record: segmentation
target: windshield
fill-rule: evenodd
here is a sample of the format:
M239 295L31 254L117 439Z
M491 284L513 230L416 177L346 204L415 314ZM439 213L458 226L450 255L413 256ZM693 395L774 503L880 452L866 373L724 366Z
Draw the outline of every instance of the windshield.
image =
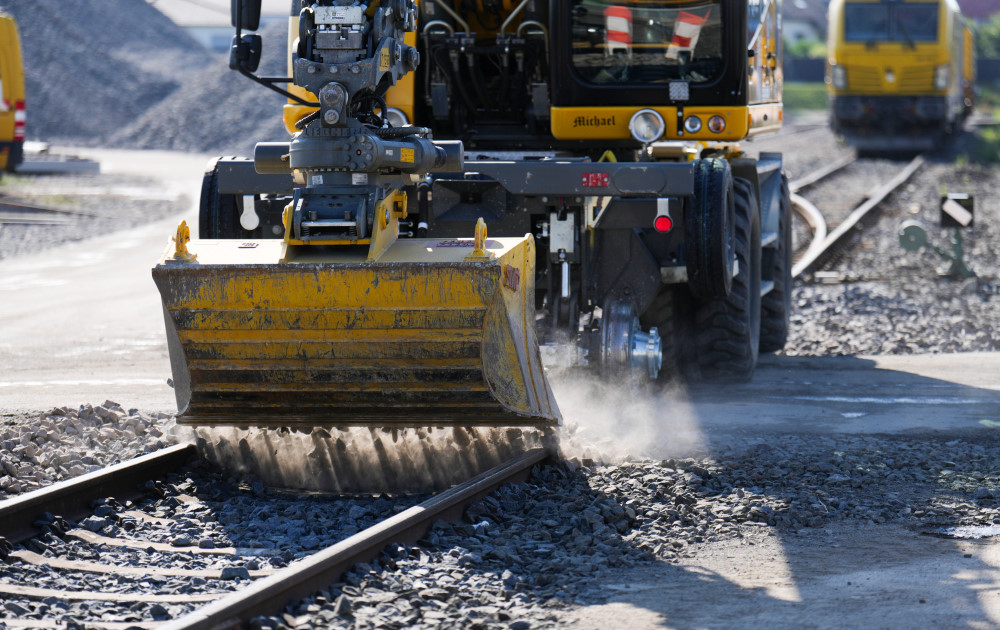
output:
M876 5L869 3L846 3L844 15L844 40L850 42L901 42L911 44L922 42L933 42L937 41L938 23L938 4L910 4Z
M597 0L572 0L572 65L577 74L585 81L597 84L664 84L671 80L682 79L696 83L707 82L717 77L723 69L721 9L719 1L685 2L604 2Z

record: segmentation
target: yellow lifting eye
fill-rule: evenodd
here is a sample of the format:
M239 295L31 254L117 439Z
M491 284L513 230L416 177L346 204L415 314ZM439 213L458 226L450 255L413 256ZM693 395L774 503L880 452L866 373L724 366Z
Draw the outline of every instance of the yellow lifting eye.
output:
M484 220L481 216L477 222L474 235L474 250L473 254L477 256L484 256L487 237L487 227Z
M185 220L182 220L178 226L175 236L170 239L174 242L175 250L173 256L173 260L178 261L185 261L190 262L195 260L196 256L188 250L187 245L191 241L190 230Z

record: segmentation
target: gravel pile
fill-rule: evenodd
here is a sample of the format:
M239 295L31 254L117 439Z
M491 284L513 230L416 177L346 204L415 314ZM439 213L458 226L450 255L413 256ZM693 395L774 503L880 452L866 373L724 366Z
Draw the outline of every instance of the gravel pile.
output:
M82 405L79 409L57 408L41 414L29 421L19 418L4 418L0 427L0 499L48 485L56 481L80 475L163 448L171 441L164 433L172 428L171 416L164 414L149 414L133 409L127 411L114 402L106 401L102 406Z
M25 66L28 115L27 131L28 139L93 146L109 146L108 141L123 125L140 117L190 82L193 76L217 59L160 12L143 0L66 0L55 3L0 0L0 9L14 16L18 24Z
M256 141L288 139L280 118L284 97L228 69L228 57L207 50L145 0L67 0L55 11L44 3L0 0L0 9L13 15L18 22L25 62L28 111L27 138L68 145L109 147L125 149L169 149L225 154L251 155ZM288 25L278 22L260 31L265 40L259 76L284 76Z
M259 141L281 141L289 138L281 119L285 97L254 82L228 67L228 59L214 59L198 71L189 74L180 88L147 111L131 124L109 137L110 146L141 149L168 149L230 155L253 156L253 146ZM278 22L260 30L263 41L263 57L257 75L262 76L286 76L287 24Z

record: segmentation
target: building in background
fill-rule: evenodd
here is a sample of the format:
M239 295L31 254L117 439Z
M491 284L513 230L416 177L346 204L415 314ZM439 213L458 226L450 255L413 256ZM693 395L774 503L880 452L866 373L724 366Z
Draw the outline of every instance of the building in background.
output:
M793 44L800 41L815 41L824 42L826 39L828 0L786 0L783 4L783 36L786 44Z
M983 21L1000 12L1000 1L996 0L958 0L963 16L976 21Z
M148 4L156 8L178 25L182 27L196 40L210 50L224 52L229 50L234 33L230 20L230 0L147 0ZM275 21L288 20L291 4L291 0L263 0L262 7L261 28Z

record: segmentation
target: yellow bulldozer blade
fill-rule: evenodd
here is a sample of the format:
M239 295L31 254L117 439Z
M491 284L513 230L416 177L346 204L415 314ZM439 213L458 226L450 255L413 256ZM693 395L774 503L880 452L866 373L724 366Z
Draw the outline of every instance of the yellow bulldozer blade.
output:
M534 245L532 237L488 239L484 253L473 254L473 239L404 239L393 242L372 261L366 248L298 248L293 257L283 241L204 240L191 242L188 253L180 234L152 272L162 297L180 424L254 427L395 426L541 426L558 424L560 415L541 364L534 328Z

